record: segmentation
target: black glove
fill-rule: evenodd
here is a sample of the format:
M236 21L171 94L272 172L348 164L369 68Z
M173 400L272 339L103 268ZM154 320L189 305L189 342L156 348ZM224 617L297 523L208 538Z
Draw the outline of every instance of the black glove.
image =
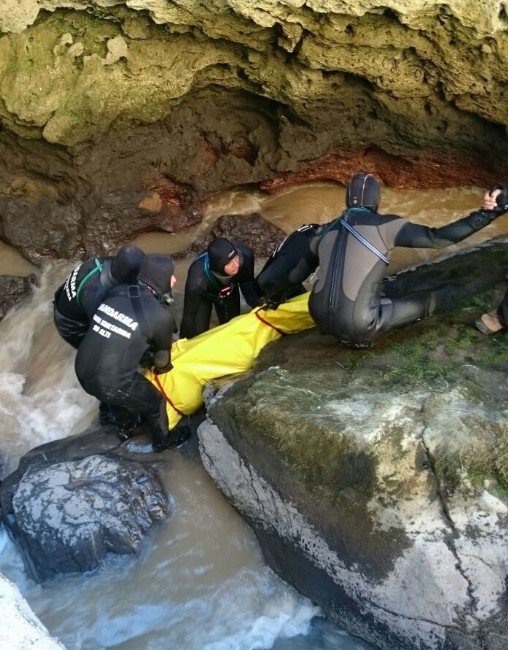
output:
M270 310L275 310L281 305L280 301L275 300L265 296L262 300L262 309L265 310L272 309Z
M139 364L142 368L147 369L151 369L154 364L153 352L151 350L147 350L140 359Z
M162 367L159 367L154 365L151 369L153 373L153 374L157 375L166 373L173 369L173 365L170 361L169 363Z

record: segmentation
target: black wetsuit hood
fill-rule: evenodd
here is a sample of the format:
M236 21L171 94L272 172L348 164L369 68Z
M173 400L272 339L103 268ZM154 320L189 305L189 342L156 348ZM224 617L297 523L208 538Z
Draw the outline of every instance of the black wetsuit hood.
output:
M174 263L170 255L164 254L148 254L144 256L138 275L138 280L148 285L160 295L171 293L171 278L174 273Z
M375 177L371 174L363 173L359 173L352 177L347 187L346 202L348 208L357 207L362 207L369 208L376 212L380 201L380 186Z
M130 284L135 283L144 257L144 253L140 248L133 244L127 244L121 247L111 262L111 275L117 284Z
M224 267L239 253L231 241L225 238L216 238L209 244L207 249L209 260L210 270L219 277L224 275Z

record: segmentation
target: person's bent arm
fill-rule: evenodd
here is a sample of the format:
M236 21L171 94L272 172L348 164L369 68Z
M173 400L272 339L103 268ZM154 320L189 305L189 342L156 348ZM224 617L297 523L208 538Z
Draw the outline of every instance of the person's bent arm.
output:
M257 284L254 278L254 255L251 249L246 246L239 247L242 257L242 268L239 275L239 286L247 304L252 308L257 307L260 303L260 297L257 288Z
M166 314L158 319L154 330L152 344L153 353L154 371L157 374L171 370L172 366L171 361L171 349L173 333L175 324L172 312L166 307Z
M201 261L198 259L193 262L189 268L185 284L183 313L180 325L180 338L191 338L207 329L208 324L197 323L198 312L202 301L202 296L207 287L207 282L203 272L203 266Z

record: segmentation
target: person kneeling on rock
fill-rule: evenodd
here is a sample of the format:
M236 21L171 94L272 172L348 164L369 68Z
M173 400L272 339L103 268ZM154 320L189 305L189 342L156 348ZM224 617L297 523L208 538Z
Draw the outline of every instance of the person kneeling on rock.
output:
M313 287L309 301L309 312L323 334L331 334L350 347L369 347L378 335L415 322L431 314L437 306L445 305L448 300L446 293L423 292L392 300L381 296L381 289L392 248L396 246L416 248L442 248L461 241L483 228L508 210L506 205L492 209L480 209L461 219L438 228L416 224L396 215L378 213L381 186L372 174L360 173L353 177L347 187L347 208L340 217L319 231L312 245L319 258L319 276Z
M117 418L121 438L125 439L132 431L132 415L142 415L152 434L154 451L161 451L171 445L172 438L168 431L168 423L164 396L141 374L139 366L149 358L155 373L166 372L172 368L170 353L175 322L171 307L173 300L171 289L175 281L173 261L169 255L151 254L145 256L141 264L136 284L120 285L112 288L95 311L91 325L78 350L75 366L77 377L84 390L108 405Z
M489 335L497 333L508 329L508 289L501 302L496 308L489 312L483 314L479 320L475 322L476 328L484 334ZM508 184L503 184L496 187L485 195L484 200L484 208L488 210L497 210L501 209L508 210Z

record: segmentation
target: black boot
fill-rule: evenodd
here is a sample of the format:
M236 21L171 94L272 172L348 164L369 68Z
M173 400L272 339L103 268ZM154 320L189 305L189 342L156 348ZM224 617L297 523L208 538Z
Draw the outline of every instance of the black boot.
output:
M101 426L116 425L116 420L108 404L104 402L100 402L99 407L99 422Z
M159 428L155 429L152 434L153 438L152 446L154 451L158 453L168 449L178 448L188 440L189 440L192 434L191 428L188 425L182 424L165 433Z
M136 414L123 407L113 406L109 406L110 413L114 420L115 432L118 438L123 442L132 437L136 428L139 424L139 416Z

